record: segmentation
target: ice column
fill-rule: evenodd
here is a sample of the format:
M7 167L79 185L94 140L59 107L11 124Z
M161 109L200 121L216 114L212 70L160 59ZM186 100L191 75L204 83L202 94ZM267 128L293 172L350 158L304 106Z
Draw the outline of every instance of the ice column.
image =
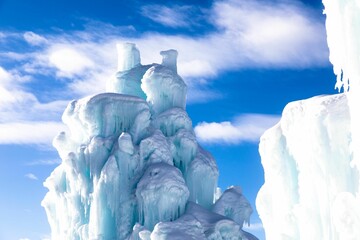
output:
M352 163L360 170L360 125L360 109L358 105L360 101L360 34L360 1L356 0L322 0L325 7L326 21L327 39L330 52L330 60L334 67L334 72L337 76L337 81L336 86L339 90L343 87L344 91L348 91L347 95L351 118L352 138L352 142L353 158Z
M140 53L139 51L133 43L124 43L122 44L117 44L118 58L118 71L126 71L131 69L139 65L140 65Z
M177 60L178 52L176 50L172 49L169 50L165 51L161 51L160 54L163 57L161 65L162 63L162 65L167 67L174 71L176 74L177 72Z

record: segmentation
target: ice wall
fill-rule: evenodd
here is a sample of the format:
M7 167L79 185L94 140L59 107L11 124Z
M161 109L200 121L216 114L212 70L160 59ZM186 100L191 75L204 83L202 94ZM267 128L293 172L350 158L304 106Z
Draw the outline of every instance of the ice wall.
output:
M41 204L46 211L51 229L52 240L77 239L85 240L164 239L211 239L215 240L228 239L257 239L242 230L242 224L252 211L251 206L241 194L231 196L232 200L242 202L233 206L233 202L223 200L229 198L227 193L214 205L219 173L214 158L198 144L192 126L192 122L185 110L186 94L186 85L177 73L176 60L177 54L175 50L162 51L163 60L161 64L141 65L140 60L140 53L134 44L127 43L118 46L119 58L119 71L109 80L107 88L108 92L72 101L67 107L63 115L63 121L68 127L70 131L60 133L53 142L63 162L53 171L44 184L49 190ZM221 211L221 209L231 209L232 215ZM217 207L216 213L211 211L213 205Z
M343 89L345 93L336 95L315 97L310 99L289 103L284 109L281 121L262 136L259 149L265 173L265 182L258 194L256 205L264 226L266 234L266 239L272 240L285 239L312 239L351 240L359 239L360 233L360 186L359 169L360 109L358 105L360 101L360 34L360 5L358 0L323 0L326 17L326 27L330 52L330 60L334 66L334 72L337 76L336 88Z
M347 93L348 103L350 111L352 134L352 141L351 145L353 158L352 163L360 170L360 108L358 107L360 102L360 56L360 1L356 0L322 0L325 7L327 39L330 52L330 60L334 67L334 72L337 76L337 80L336 87L340 90L343 86L344 91L348 91Z

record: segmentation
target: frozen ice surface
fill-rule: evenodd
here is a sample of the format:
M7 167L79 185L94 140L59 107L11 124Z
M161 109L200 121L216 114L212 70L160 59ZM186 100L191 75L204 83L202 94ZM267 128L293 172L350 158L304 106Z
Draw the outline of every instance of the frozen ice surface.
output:
M139 222L148 229L153 229L156 223L163 221L173 221L183 214L185 210L185 206L189 196L189 191L181 173L177 168L171 165L163 163L156 163L149 166L138 183L136 189L136 196L139 207Z
M176 132L181 129L185 129L189 131L192 131L192 123L185 110L184 110L180 108L172 108L156 116L152 123L153 123L154 127L160 129L163 133L165 136L169 137L175 135Z
M171 50L163 51L160 52L160 55L163 57L161 65L165 66L172 70L176 73L177 73L177 60L178 52L176 50L172 49Z
M217 166L215 161L213 157L208 152L203 149L199 147L195 159L191 163L185 175L187 184L189 188L190 194L190 200L206 208L210 208L214 202L217 186L217 182L219 174Z
M147 97L147 101L149 104L154 114L159 114L174 107L178 107L184 109L186 104L186 98L187 86L178 74L172 69L162 65L156 65L149 68L144 75L141 81L142 82L141 87Z
M133 43L124 43L122 44L117 44L118 56L118 71L126 71L136 67L140 65L141 64L140 53L139 51Z
M230 208L235 214L222 216L211 211L215 201L220 197L215 206L227 206L229 194L226 190L221 198L221 192L217 191L218 169L214 158L198 144L192 126L191 120L185 111L186 85L177 73L176 66L177 51L173 50L160 52L163 57L162 64L141 65L139 52L134 44L118 45L119 57L119 71L108 83L107 93L88 97L70 102L63 115L63 120L70 130L60 133L53 142L63 162L53 171L44 184L49 190L42 202L46 212L51 229L51 239L56 240L144 240L207 239L222 240L233 239L252 240L257 238L241 230L243 220L237 217L248 211L248 206L236 204ZM241 202L241 195L236 195Z
M233 220L238 223L242 227L245 222L250 224L250 216L253 211L249 202L244 196L240 187L233 186L224 191L224 192L221 196L216 202L212 208L212 211L219 214L227 217Z
M334 66L334 72L337 76L336 88L343 89L345 93L337 95L317 97L288 104L284 110L280 123L265 133L261 139L260 152L265 173L265 182L258 195L256 205L264 226L267 239L313 239L352 240L359 239L360 233L360 181L359 177L360 163L360 110L359 106L360 98L360 34L360 5L358 0L322 0L325 7L327 38L330 51L330 60Z
M355 238L344 238L344 231L339 231L339 227L345 225L349 228L346 234L359 237L359 212L356 208L350 209L357 193L359 184L359 175L357 169L351 165L351 134L349 109L347 105L347 98L345 94L334 95L317 97L309 99L290 103L285 107L280 123L270 129L262 136L259 148L265 173L265 182L258 194L256 205L264 226L267 239L357 239ZM342 202L347 204L341 206Z

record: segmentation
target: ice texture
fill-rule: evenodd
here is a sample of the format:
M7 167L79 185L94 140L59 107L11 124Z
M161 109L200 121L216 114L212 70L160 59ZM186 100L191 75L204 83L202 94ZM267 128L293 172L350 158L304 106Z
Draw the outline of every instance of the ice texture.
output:
M157 163L149 166L138 183L136 189L136 196L139 207L139 222L148 229L153 229L156 223L163 221L172 221L176 219L184 213L186 203L189 197L189 191L181 173L176 167L165 163Z
M224 192L221 196L216 202L212 208L212 211L219 214L227 217L233 220L238 223L242 227L245 222L250 224L250 216L253 211L250 204L243 194L241 188L237 186L233 186L224 191Z
M165 65L155 65L149 68L144 75L141 81L141 87L143 91L147 97L147 101L151 108L154 115L159 114L165 111L175 107L185 109L186 101L186 97L187 87L182 79L176 72L173 68L169 68Z
M52 143L58 151L62 161L46 180L44 184L49 190L42 202L46 212L51 229L51 239L56 240L108 240L211 239L218 240L233 239L252 240L257 238L241 230L243 219L248 220L249 206L244 203L241 193L232 198L228 190L220 197L217 185L219 173L214 157L199 145L193 130L191 120L185 111L186 85L177 73L176 66L177 51L173 50L162 51L163 64L141 65L139 51L134 44L118 45L119 57L119 70L108 82L108 92L72 101L63 113L63 121L68 127L68 131L59 133ZM218 211L229 208L235 214L229 214ZM225 199L240 200L240 205ZM224 216L214 213L212 209L217 211Z
M136 67L140 65L141 64L140 53L139 51L133 43L124 43L122 44L117 44L118 56L118 71L126 71Z
M330 60L334 66L334 72L337 76L336 88L345 90L342 94L326 96L320 96L305 100L289 103L284 109L281 121L277 125L265 132L261 139L259 148L265 173L265 182L258 194L256 205L264 226L267 240L290 239L296 240L303 239L354 240L360 237L360 172L360 109L358 105L360 101L360 5L358 0L322 0L325 7L327 38L330 51Z

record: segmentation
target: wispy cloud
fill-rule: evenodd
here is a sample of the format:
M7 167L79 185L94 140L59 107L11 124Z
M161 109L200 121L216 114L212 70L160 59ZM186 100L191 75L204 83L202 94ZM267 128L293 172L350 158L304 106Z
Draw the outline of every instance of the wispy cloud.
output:
M53 139L60 131L64 131L66 129L64 125L60 122L38 122L32 121L34 122L26 122L4 123L0 123L0 144L24 144L47 145L51 145Z
M153 21L165 26L172 27L172 28L189 27L194 24L196 24L196 20L198 20L199 13L199 9L194 6L188 5L183 5L181 6L177 5L171 6L167 6L154 4L152 5L147 5L142 7L141 10L142 15L148 18Z
M29 173L25 175L25 177L31 180L38 180L38 177L32 173Z
M23 36L26 41L27 42L32 45L37 46L44 44L48 43L47 42L46 38L43 37L33 32L25 32Z
M244 142L258 142L263 132L274 125L279 121L280 117L272 115L252 114L244 114L237 117L234 121L216 122L206 123L208 122L202 122L197 125L194 130L199 141L204 143L211 144L238 144Z
M49 159L45 160L38 160L30 162L29 162L25 165L30 166L44 166L53 165L57 165L61 163L61 160L59 159Z

